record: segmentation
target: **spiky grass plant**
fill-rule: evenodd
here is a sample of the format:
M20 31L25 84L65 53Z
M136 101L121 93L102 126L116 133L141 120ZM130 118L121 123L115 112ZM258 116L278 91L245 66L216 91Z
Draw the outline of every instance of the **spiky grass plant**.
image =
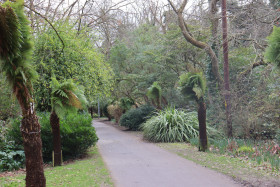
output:
M158 112L156 116L154 116L148 120L143 124L141 128L143 129L144 133L144 138L150 141L155 142L181 142L188 141L192 138L198 136L198 121L195 113L188 113L172 108L167 108L166 110Z

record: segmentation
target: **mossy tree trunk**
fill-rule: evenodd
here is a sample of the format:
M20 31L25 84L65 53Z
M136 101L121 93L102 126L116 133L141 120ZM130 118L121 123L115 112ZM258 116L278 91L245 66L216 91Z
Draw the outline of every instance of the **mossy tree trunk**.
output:
M227 15L226 10L227 12L226 4L226 0L222 0L221 4L222 6L222 22L223 40L223 45L224 63L224 88L225 104L226 114L227 130L227 134L228 138L232 138L233 136L232 126L231 109L231 96L230 92L229 73L229 68L228 49L227 28Z
M61 144L60 129L60 125L59 118L56 113L55 111L52 111L50 118L51 128L52 126L53 141L54 159L54 166L61 166L62 163L61 158L62 157L61 152Z
M206 123L206 105L203 98L201 98L198 102L198 112L199 130L199 136L200 142L199 147L199 151L201 151L205 152L208 148L207 134Z

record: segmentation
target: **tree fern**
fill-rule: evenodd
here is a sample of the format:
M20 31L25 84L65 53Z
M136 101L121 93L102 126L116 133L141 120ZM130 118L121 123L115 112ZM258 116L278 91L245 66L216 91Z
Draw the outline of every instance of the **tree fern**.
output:
M8 81L11 85L15 86L18 85L17 89L14 87L14 92L24 92L21 88L25 87L31 91L32 87L31 82L38 77L37 75L31 63L30 64L31 58L32 46L30 29L29 25L29 21L24 14L23 7L23 0L18 0L15 4L8 1L4 3L0 9L1 14L0 19L0 49L1 71L5 72Z
M190 72L180 76L180 81L179 83L181 87L181 93L190 99L200 100L199 99L204 96L206 89L206 81L202 73L203 72L196 73L198 72Z
M31 55L32 49L31 36L29 22L23 11L24 4L24 0L18 0L14 2L7 1L0 5L0 70L6 75L6 79L13 89L13 92L21 106L23 118L21 122L21 133L23 137L23 142L26 160L26 186L45 186L46 182L43 169L42 148L42 144L40 134L40 125L35 112L33 109L32 88L32 82L36 77L36 73L31 63Z
M197 102L198 106L198 110L199 130L199 135L200 143L199 150L204 151L208 150L207 149L207 143L206 122L206 105L203 97L206 91L206 82L205 78L202 73L203 72L189 72L189 73L181 75L180 77L180 81L181 91L183 95L190 99L194 99Z
M53 76L51 84L52 88L52 96L51 100L52 110L56 111L56 113L60 116L64 115L67 110L70 110L81 109L86 105L87 101L84 95L84 91L82 87L78 87L71 79L64 82L60 84Z
M152 99L156 99L161 98L162 91L160 85L159 86L158 82L154 82L150 88L148 88L147 96Z

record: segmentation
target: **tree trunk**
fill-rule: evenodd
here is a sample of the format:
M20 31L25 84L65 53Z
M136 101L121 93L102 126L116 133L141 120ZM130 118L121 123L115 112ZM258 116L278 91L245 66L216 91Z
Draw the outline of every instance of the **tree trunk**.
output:
M207 136L206 125L206 105L203 99L199 99L201 100L198 102L199 107L198 108L198 112L199 128L199 138L200 140L199 151L201 151L205 152L208 148Z
M51 127L52 127L53 140L54 158L54 166L61 166L61 156L62 158L61 151L61 144L60 129L59 118L56 113L55 111L52 111L50 118Z
M41 131L39 122L37 117L34 112L29 110L31 112L29 112L23 116L21 127L21 133L23 137L24 150L25 154L26 162L26 186L31 187L45 187L46 185L46 180L44 174L43 166L42 151Z
M227 23L226 10L227 12L226 4L226 0L222 0L222 21L223 39L223 45L224 63L224 87L225 105L226 112L227 130L227 134L229 138L233 136L232 129L231 108L231 106L230 99L231 99L229 81L229 70L228 53L228 49L227 30Z

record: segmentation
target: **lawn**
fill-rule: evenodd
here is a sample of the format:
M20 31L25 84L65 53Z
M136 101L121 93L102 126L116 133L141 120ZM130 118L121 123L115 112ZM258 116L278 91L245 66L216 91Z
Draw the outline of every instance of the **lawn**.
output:
M51 167L45 168L45 174L47 182L46 181L46 186L64 186L71 187L71 186L75 187L79 186L84 187L98 187L102 186L103 187L109 187L113 185L109 172L105 166L96 146L90 150L87 157L81 160L76 161L60 167L54 167L56 168ZM0 187L13 187L26 186L24 181L25 175L23 174L17 174L7 177L0 177Z

